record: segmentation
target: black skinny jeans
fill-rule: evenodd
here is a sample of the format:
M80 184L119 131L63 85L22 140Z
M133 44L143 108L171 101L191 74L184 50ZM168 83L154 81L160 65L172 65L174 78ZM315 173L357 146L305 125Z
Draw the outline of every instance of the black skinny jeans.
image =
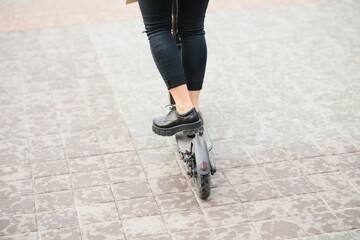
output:
M182 42L182 58L180 55L175 42L172 37L171 32L172 20L171 22L172 0L139 0L139 4L145 26L146 31L149 41L152 54L157 67L169 90L170 89L186 83L188 90L196 91L202 89L206 65L207 55L207 48L205 39L204 24L205 15L209 0L179 0L178 25L179 34Z

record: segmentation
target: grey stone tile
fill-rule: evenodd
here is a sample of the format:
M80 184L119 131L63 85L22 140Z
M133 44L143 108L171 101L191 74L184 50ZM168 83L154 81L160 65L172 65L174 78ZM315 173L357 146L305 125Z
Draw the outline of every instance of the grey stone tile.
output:
M110 202L114 201L113 195L111 190L109 186L107 185L103 185L105 186L100 186L84 188L76 189L74 192L75 200L77 205L84 205L101 203Z
M260 168L254 167L250 168L236 168L226 169L224 170L224 174L225 176L232 185L236 185L245 183L261 181L265 180L264 174L263 173Z
M325 173L321 174L309 175L308 178L312 184L314 184L319 191L334 190L339 189L346 188L349 186L349 182L341 175L342 174L337 172L334 172L330 173Z
M30 154L30 161L33 162L40 162L58 160L65 159L64 150L62 146L61 147L57 147L45 148L39 150L33 151Z
M189 231L190 230L203 229L207 227L207 224L202 213L198 210L194 211L193 210L191 211L165 214L164 213L163 218L168 230L173 233L174 232L179 232L187 230Z
M135 165L133 166L126 166L119 168L113 168L108 170L112 182L115 183L131 181L143 180L147 179L146 178L145 174L141 165Z
M6 216L0 217L1 232L0 233L2 236L7 235L17 234L25 232L29 232L36 231L37 229L36 217L35 214L23 214L21 215L16 215Z
M154 149L142 150L138 151L139 157L141 162L144 164L158 163L161 162L172 161L176 160L176 159L173 152L172 152L171 148L156 148L158 149Z
M30 165L28 164L24 165L21 165L4 167L0 168L0 180L3 181L9 181L22 180L29 179L31 178Z
M277 179L295 177L299 177L303 174L302 173L301 169L295 164L291 161L282 161L284 162L280 162L268 164L264 164L261 168L264 173L265 177L270 180Z
M77 227L74 227L70 228L64 228L49 230L45 231L41 231L39 234L42 240L43 239L70 239L78 240L82 239L81 236L80 229Z
M132 182L127 182L115 184L113 186L114 193L114 197L118 200L122 200L134 198L145 197L152 196L152 194L151 190L147 181L136 181Z
M37 224L38 228L40 231L45 230L56 229L68 227L78 226L79 224L77 213L75 208L70 208L68 209L64 209L52 211L43 212L37 213Z
M58 210L56 209L70 208L75 207L73 195L71 191L58 191L60 192L55 192L43 194L36 195L35 199L36 207L37 212L45 211Z
M42 193L58 191L67 190L71 188L71 185L69 175L59 175L55 176L39 178L38 178L34 180L34 188L37 194Z
M95 186L105 185L109 184L108 178L106 172L101 170L102 171L96 171L84 172L73 174L70 175L70 179L73 187L76 188L92 187Z
M135 165L140 165L140 161L138 156L136 152L134 151L131 151L127 152L123 152L119 153L107 154L103 155L103 158L108 169L109 168L118 168L126 166Z
M215 228L215 227L238 224L249 221L249 218L247 214L241 204L229 204L231 205L226 205L213 207L204 209L204 214L207 221L211 227Z
M29 163L28 156L29 155L25 152L13 152L15 153L7 154L1 154L0 157L0 167L5 167L15 165L23 165Z
M71 173L85 172L90 171L103 170L105 169L102 157L100 156L89 156L87 157L79 158L75 158L71 159L68 161L69 169Z
M165 177L153 178L148 180L151 189L154 194L157 195L165 194L170 193L185 192L190 190L190 189L184 177L182 176L173 176L169 177Z
M150 216L139 218L127 219L123 220L123 226L126 234L129 238L142 237L166 233L166 229L164 223L162 219L159 215L153 215L155 216Z
M32 176L35 178L46 177L56 175L68 174L68 169L67 162L64 160L56 160L58 161L41 162L32 164Z
M293 178L287 178L276 180L271 181L271 182L277 190L281 196L289 196L293 195L311 193L316 192L316 191L312 184L304 177L297 177Z
M309 235L314 235L318 234L335 232L345 230L343 225L333 213L329 212L323 212L319 213L314 213L309 215L299 216L299 224L305 232Z
M200 229L202 230L189 231L174 233L173 232L171 240L172 239L184 240L189 239L200 240L211 239L212 235L212 232L209 230L211 229ZM158 238L164 240L169 239L171 238L166 238L164 235L163 238ZM153 239L159 239L157 238L153 237L155 238Z
M268 150L255 151L249 152L249 153L251 157L257 164L275 162L288 160L290 158L289 157L285 151L286 150L280 149L266 149Z
M111 221L120 219L119 218L119 217L116 206L114 202L107 202L109 203L104 203L89 205L78 206L77 209L79 217L80 222L83 224L89 224L93 223Z
M310 240L336 240L350 240L352 239L349 233L347 232L337 232L335 233L330 233L318 235L311 236L306 239Z
M4 198L0 199L0 210L2 214L2 216L11 215L25 214L30 213L34 213L35 211L33 195L29 195L27 196Z
M274 187L267 181L263 181L261 182L257 182L237 185L235 188L240 200L243 202L253 201L266 199L278 197L278 194Z
M300 237L305 236L305 234L301 229L298 224L296 219L290 218L283 218L285 219L263 221L254 223L255 227L263 239L288 239ZM275 231L273 230L276 229Z
M126 239L124 233L121 222L119 221L110 221L108 222L104 222L86 225L83 225L81 229L82 229L82 237L87 240L94 239L99 240L104 239L117 240L121 240Z
M350 189L344 189L332 191L324 192L320 193L321 196L324 200L329 206L332 210L336 210L348 208L353 208L360 207L360 193L353 188L348 188Z
M30 179L26 180L12 181L11 182L1 181L0 184L0 197L2 198L18 196L22 196L29 195L33 194L33 187L32 180Z
M184 211L196 210L200 207L199 206L192 192L184 192L180 193L176 193L166 194L156 196L156 200L160 209L161 213L179 212Z
M249 202L244 203L244 207L245 209L252 221L266 220L268 219L286 217L290 215L290 209L288 205L282 199L274 198L275 199L270 199L257 201Z
M358 218L359 220L360 209L358 208L352 208L354 209L350 209L340 210L335 212L337 217L342 221L345 226L346 231L347 230L358 229L359 227L359 223Z
M148 164L144 165L145 175L146 173L147 178L166 177L170 178L173 176L177 176L181 174L181 169L176 161L167 161L165 162L161 162L152 164Z
M320 212L329 211L329 210L325 203L320 197L320 196L315 193L313 194L307 194L297 195L286 197L285 196L284 200L289 207L290 209L290 214L292 215L307 214Z
M159 215L160 211L156 202L154 198L152 197L147 197L143 198L140 198L127 200L119 201L117 203L120 215L121 215L122 219L141 217L149 216L154 215Z
M219 165L222 169L241 167L246 167L254 165L249 155L245 152L234 152L232 153L224 152L222 153L216 154L214 155L214 159Z
M260 240L261 238L260 236L252 225L253 224L245 223L231 226L216 227L214 230L216 240L229 239L238 239L236 238L249 239Z
M38 235L37 232L28 232L30 233L25 233L21 234L11 235L1 236L0 239L3 240L36 240L38 239Z

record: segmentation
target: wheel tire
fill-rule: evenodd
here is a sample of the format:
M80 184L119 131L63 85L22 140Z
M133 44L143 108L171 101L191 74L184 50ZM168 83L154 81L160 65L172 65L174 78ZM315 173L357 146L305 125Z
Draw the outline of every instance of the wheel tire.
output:
M199 173L195 179L196 189L199 197L204 200L208 198L210 196L211 188L211 174L209 173L205 175L200 175Z

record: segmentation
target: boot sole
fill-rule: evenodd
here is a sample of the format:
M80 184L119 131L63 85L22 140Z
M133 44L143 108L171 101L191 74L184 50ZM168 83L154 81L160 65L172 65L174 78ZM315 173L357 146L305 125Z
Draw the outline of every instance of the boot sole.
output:
M184 134L195 134L200 132L203 131L203 125L201 120L197 121L198 122L188 124L184 124L170 128L161 128L154 125L152 127L153 132L161 136L171 136L179 132L183 131Z

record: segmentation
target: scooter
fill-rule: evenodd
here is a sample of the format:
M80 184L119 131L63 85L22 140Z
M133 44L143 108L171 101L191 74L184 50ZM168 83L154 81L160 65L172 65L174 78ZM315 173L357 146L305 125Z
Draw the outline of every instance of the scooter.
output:
M200 112L201 121L203 121L203 126L197 133L190 135L184 131L176 134L175 136L180 156L180 159L184 161L184 164L187 175L193 178L197 194L202 199L206 199L210 196L211 190L211 177L216 171L216 166L214 161L210 157L209 152L212 148L212 144L208 133L205 126L203 117L202 117ZM178 33L177 21L178 19L178 0L172 0L172 34L175 41L181 54L182 47L181 42L181 38ZM170 93L170 103L175 104L174 100Z

